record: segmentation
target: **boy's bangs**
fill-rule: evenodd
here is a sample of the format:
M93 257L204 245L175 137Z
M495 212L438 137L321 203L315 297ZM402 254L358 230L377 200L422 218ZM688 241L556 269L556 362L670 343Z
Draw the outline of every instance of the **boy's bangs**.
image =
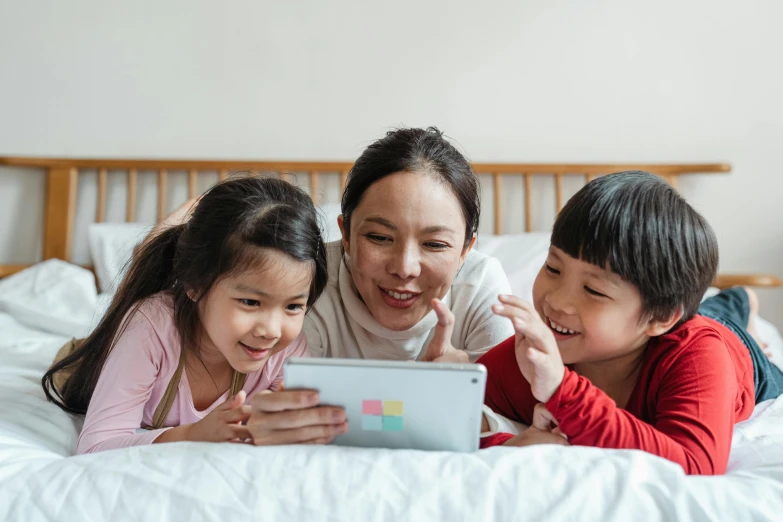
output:
M634 241L636 226L628 218L628 213L615 206L608 205L606 201L584 201L564 208L558 216L552 231L551 244L572 257L605 269L609 269L628 282L633 280L634 266L642 261L637 252L638 242Z

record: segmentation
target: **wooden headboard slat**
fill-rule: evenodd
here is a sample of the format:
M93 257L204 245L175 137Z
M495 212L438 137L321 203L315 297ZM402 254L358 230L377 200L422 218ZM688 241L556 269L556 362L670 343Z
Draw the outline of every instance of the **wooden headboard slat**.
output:
M126 218L129 223L135 221L137 202L137 172L148 171L157 174L157 219L162 220L168 213L168 172L186 172L188 198L198 195L197 177L200 172L216 172L219 180L225 180L231 172L241 171L277 175L282 179L289 180L297 174L305 174L311 198L317 203L319 197L320 175L335 175L339 177L340 188L344 189L352 163L335 161L247 161L168 159L113 159L79 158L0 157L0 166L32 167L45 168L47 172L47 190L43 242L43 259L57 258L70 261L73 241L79 170L98 170L98 194L97 221L106 219L107 177L127 172L127 201ZM532 163L509 164L475 163L472 167L480 177L492 177L493 231L497 234L503 233L504 203L504 185L506 178L522 179L524 195L524 230L530 232L534 230L533 200L533 177L543 177L553 180L555 188L555 210L559 211L565 201L564 182L566 176L591 180L600 175L625 170L646 170L659 175L677 188L680 175L699 173L722 173L731 171L730 165L723 163L661 164L574 164L564 163L550 164ZM29 265L0 265L0 277L19 271ZM510 211L514 211L516 205L512 203ZM535 198L537 205L542 198Z

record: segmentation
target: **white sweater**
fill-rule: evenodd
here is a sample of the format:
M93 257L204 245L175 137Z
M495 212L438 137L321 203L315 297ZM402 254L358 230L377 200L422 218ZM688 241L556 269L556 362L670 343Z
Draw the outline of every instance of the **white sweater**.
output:
M351 276L342 260L339 241L327 244L329 281L323 293L305 318L304 329L312 356L319 357L380 359L397 360L419 360L424 357L437 323L436 313L432 310L418 323L409 330L397 331L386 329L375 320L354 289ZM497 294L510 294L510 286L506 275L496 259L472 250L454 279L451 288L442 300L451 309L456 319L451 343L455 348L467 350L471 362L514 333L510 320L494 315L490 306L497 302Z

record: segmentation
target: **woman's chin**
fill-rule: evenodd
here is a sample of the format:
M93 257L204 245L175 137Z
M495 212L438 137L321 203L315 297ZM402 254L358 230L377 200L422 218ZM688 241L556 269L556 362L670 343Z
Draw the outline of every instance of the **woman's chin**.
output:
M423 319L427 312L422 313L422 311L409 310L402 314L399 310L381 310L383 319L379 319L378 314L372 314L379 324L385 328L392 331L405 331L414 327Z

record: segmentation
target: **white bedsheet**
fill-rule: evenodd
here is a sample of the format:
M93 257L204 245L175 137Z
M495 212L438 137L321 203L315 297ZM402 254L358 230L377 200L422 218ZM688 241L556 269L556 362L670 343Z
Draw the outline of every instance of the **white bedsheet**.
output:
M263 448L234 444L181 443L146 446L73 457L79 424L43 399L39 378L66 337L43 332L31 324L23 324L7 313L0 313L0 521L70 520L160 521L253 519L274 520L444 520L455 521L541 519L564 520L780 520L783 513L783 398L759 405L751 419L736 426L728 474L718 477L687 477L678 465L642 452L544 446L519 449L495 448L472 454L435 453L320 447L285 447Z

